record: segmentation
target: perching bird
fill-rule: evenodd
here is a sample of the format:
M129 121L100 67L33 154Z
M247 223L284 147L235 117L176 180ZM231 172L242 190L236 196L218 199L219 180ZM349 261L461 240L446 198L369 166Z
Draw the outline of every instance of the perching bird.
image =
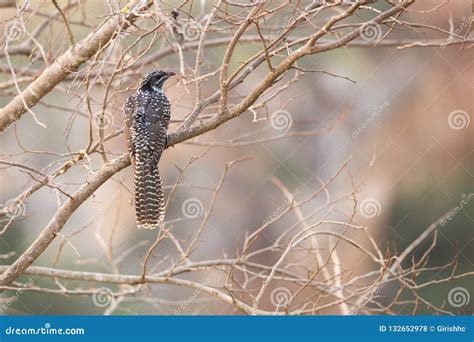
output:
M168 78L175 75L175 73L161 70L154 70L144 76L136 92L126 100L124 111L124 128L134 173L135 208L138 228L152 229L158 227L164 218L165 205L162 184L158 168L158 162L167 143L167 133L170 117L170 104L163 90L163 85Z

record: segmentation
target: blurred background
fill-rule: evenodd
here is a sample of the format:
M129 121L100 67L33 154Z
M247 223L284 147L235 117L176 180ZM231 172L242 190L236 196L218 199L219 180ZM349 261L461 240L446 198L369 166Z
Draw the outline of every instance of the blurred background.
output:
M198 229L227 162L243 159L228 171L198 245L191 255L192 260L207 260L236 255L245 237L290 205L276 183L281 182L298 201L319 190L322 181L328 181L348 159L347 166L327 188L332 200L348 195L356 188L357 206L353 224L366 226L383 252L392 255L400 253L430 225L452 209L454 214L439 230L437 241L426 266L433 267L455 262L456 273L473 272L474 174L473 74L472 49L461 45L399 48L395 47L350 46L303 58L297 65L301 70L324 70L342 77L316 72L300 72L298 79L257 113L247 112L215 130L166 150L160 162L160 171L168 194L190 159L201 156L188 167L166 211L168 225L180 241L189 241ZM70 270L110 273L119 269L122 274L140 274L141 262L157 233L137 230L133 205L133 175L130 167L115 175L78 208L61 232L67 239L58 238L34 264ZM108 78L104 76L86 80L80 77L90 71L85 64L80 72L62 82L33 108L43 129L28 112L0 137L1 160L25 164L48 175L71 158L71 154L84 149L89 141L89 119L84 87L89 81L91 113L100 111ZM18 209L12 222L8 216L2 218L3 231L0 237L0 265L10 265L32 243L64 201L103 164L102 154L94 153L54 180L54 186L45 186L32 194ZM233 314L232 308L195 290L167 285L157 285L150 288L147 299L130 296L106 313L123 315L134 314ZM62 295L25 291L2 312L8 314L102 314L108 307L95 304L89 296ZM113 79L106 108L106 135L121 128L121 109L126 97L132 93L144 72L156 68L179 70L178 54L172 53L126 72L124 78ZM31 1L26 28L33 33L46 16L55 14L55 18L37 39L45 46L47 58L52 58L67 48L64 25L50 2ZM20 88L26 87L32 76L44 68L44 60L27 54L1 55L0 106L7 104L17 92L11 85L10 65L16 70ZM449 30L451 25L463 36L468 34L465 23L472 14L470 1L454 0L430 13L407 13L407 19ZM83 38L111 12L108 4L97 1L85 1L83 6L67 11L75 41ZM433 304L456 314L472 315L472 299L459 308L447 303L449 290L461 286L472 296L472 276L425 287L419 293ZM36 183L34 172L9 165L0 165L0 202L3 206ZM195 99L194 85L179 77L167 82L165 90L172 107L173 130L192 109ZM340 249L341 263L355 275L370 271L374 263L342 245ZM273 225L258 241L258 249L271 245L286 228L298 220L291 212ZM162 270L172 264L173 243L166 239L154 253L150 263L150 272ZM127 51L137 37L123 36L106 52L110 62L119 56L136 59L137 46ZM213 72L221 64L226 46L211 46L204 50L202 75ZM269 70L263 65L231 93L231 103L252 91ZM443 39L447 34L426 30L421 35L411 30L393 30L386 40ZM242 42L237 45L230 71L262 49L260 45ZM126 153L125 139L121 134L105 142L107 160ZM195 2L180 7L202 23L212 7L210 3ZM225 272L204 272L183 277L214 285L225 281ZM397 314L432 314L433 310L427 305L400 304L391 309ZM148 35L140 42L141 46L153 43L141 60L169 46L165 39ZM420 283L449 277L454 267L421 273ZM211 74L202 84L204 99L218 90L218 74ZM34 281L35 286L58 288L54 278L24 276L17 281ZM292 20L294 6L287 6L269 25L280 26ZM398 286L391 282L377 293L377 301L384 302L395 296ZM302 208L305 214L326 204L328 198L322 194ZM331 215L335 220L351 212L355 203L345 202ZM194 66L197 51L189 50L184 56L188 76ZM18 9L6 7L1 10L0 19L5 27ZM420 258L432 242L429 238L414 251L413 257ZM433 8L433 1L417 1L411 10ZM299 131L322 131L316 134L270 138ZM87 288L95 285L61 280L69 287ZM172 2L161 6L166 14L183 4ZM259 258L260 263L271 264L275 256L263 254ZM272 301L266 294L262 305L271 311ZM142 31L157 24L144 21L139 24ZM24 34L10 45L18 46L29 37ZM3 291L4 304L16 291ZM211 32L208 39L219 37L224 32ZM295 74L288 74L280 82L289 82ZM210 107L203 115L215 113L216 107ZM122 256L117 266L110 259ZM96 140L99 132L94 124L93 133ZM410 256L403 265L407 268L412 261ZM330 309L320 314L339 314Z

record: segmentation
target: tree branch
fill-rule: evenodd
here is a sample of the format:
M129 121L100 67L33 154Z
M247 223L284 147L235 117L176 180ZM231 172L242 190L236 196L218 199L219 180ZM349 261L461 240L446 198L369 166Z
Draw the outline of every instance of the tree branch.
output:
M132 0L125 7L129 9L127 14L122 12L118 14L113 15L85 38L70 48L40 74L37 79L0 110L0 132L2 132L18 119L63 80L71 73L75 71L80 65L88 60L109 42L119 27L125 28L137 18L137 12L150 6L148 2L143 5L141 0Z

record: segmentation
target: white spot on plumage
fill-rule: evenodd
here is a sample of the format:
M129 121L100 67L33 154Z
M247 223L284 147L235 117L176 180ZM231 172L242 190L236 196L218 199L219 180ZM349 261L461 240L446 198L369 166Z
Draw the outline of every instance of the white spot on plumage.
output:
M165 147L166 135L170 117L170 105L160 85L164 82L163 75L156 79L156 84L148 85L145 81L153 76L153 73L149 73L144 78L140 87L135 94L128 99L125 106L125 115L129 115L125 121L127 125L129 140L130 153L135 162L135 201L138 226L144 228L152 228L157 227L164 217L164 200L160 177L158 171L157 164Z

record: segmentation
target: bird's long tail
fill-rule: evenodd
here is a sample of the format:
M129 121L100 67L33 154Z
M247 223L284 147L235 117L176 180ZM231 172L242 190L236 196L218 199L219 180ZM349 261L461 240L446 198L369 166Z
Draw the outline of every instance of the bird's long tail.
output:
M135 205L137 222L138 228L151 229L157 228L164 218L165 208L165 204L162 184L157 163L137 158L135 161L134 188L135 192Z

